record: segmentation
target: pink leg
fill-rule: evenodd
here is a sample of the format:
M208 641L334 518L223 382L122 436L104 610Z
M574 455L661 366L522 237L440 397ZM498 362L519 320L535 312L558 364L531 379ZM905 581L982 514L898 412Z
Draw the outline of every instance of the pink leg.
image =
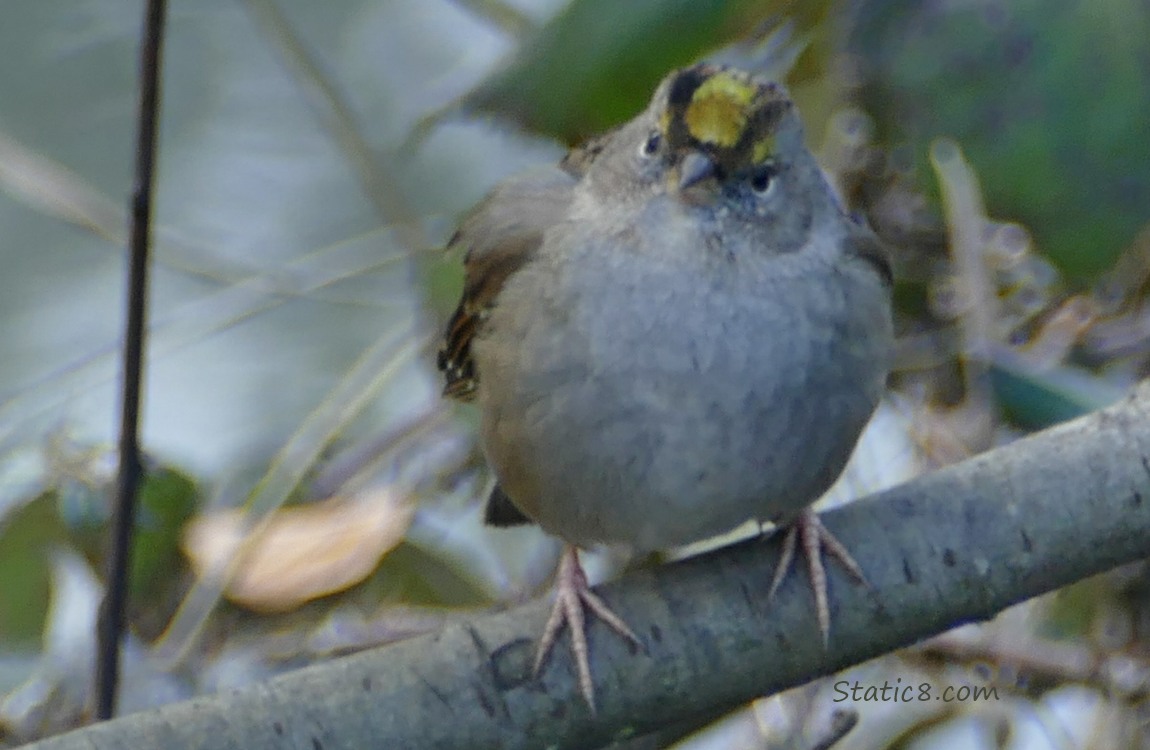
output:
M556 598L536 655L533 673L538 675L564 624L568 624L571 631L571 646L577 669L580 689L592 712L595 712L594 691L589 663L589 652L585 631L585 610L589 609L620 635L638 647L640 643L638 638L622 619L609 609L602 599L591 591L578 558L577 547L568 544L561 555L556 582Z
M772 599L791 566L796 546L800 545L807 563L811 587L815 597L817 619L825 646L829 639L830 618L827 591L827 579L822 557L824 551L839 562L857 582L868 585L860 567L847 550L825 527L812 510L807 509L786 529L781 556L768 593L768 602Z

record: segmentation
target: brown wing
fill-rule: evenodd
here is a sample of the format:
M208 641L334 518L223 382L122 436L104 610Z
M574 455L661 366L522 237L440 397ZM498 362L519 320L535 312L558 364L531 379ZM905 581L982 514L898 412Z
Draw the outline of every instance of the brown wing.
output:
M480 331L488 311L495 301L506 279L530 260L542 242L545 232L562 218L568 207L577 175L563 168L557 167L508 179L497 186L461 224L447 247L466 247L464 286L460 302L448 323L436 363L445 376L444 395L466 401L473 397L480 377L471 355L471 342Z

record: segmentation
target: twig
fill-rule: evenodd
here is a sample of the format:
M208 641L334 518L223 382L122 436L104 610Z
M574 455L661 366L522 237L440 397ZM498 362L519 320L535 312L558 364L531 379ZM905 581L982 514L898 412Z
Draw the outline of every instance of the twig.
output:
M121 638L124 628L131 546L141 468L138 434L139 412L145 339L144 334L147 303L147 279L152 200L160 94L161 57L166 0L147 0L140 57L140 92L135 177L131 205L130 259L127 294L127 310L124 339L122 408L119 447L119 469L116 500L111 519L111 538L106 595L101 607L98 628L98 649L95 677L98 720L110 718L115 710Z

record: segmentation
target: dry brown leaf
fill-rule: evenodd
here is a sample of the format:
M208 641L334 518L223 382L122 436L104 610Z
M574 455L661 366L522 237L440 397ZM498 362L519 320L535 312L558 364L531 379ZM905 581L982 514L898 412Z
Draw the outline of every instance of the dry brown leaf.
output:
M314 504L284 508L276 511L256 538L248 541L225 591L227 598L241 605L264 613L289 611L308 601L346 589L362 581L376 568L381 558L404 538L414 513L414 503L411 497L398 497L391 489L382 489L351 498L334 498ZM184 529L183 548L197 574L223 569L240 548L247 525L243 510L229 510L196 517Z

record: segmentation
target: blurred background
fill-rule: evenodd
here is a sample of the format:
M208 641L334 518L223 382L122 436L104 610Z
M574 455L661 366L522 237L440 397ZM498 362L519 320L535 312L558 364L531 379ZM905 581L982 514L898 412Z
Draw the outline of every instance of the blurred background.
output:
M810 143L849 207L868 220L895 252L899 352L889 394L830 502L864 494L1113 402L1147 371L1150 316L1143 303L1150 271L1150 9L1147 0L937 1L615 0L172 0L166 42L143 443L149 459L134 556L130 638L120 704L123 712L253 681L318 660L436 628L449 619L546 593L558 546L535 529L491 531L480 524L488 478L474 442L475 413L443 402L433 360L438 334L461 289L460 259L440 251L460 216L504 176L561 158L566 148L635 114L666 71L702 58L729 62L787 81L804 117ZM7 0L0 30L0 572L0 747L87 722L95 610L101 594L117 410L119 351L142 2ZM857 724L835 748L1147 748L1149 578L1138 564L1013 609L996 619L855 669L843 679L996 687L997 700L921 704L833 703L832 679L758 702L710 727L679 725L637 747L815 747L842 723L830 714L845 707ZM614 575L624 563L609 552L592 560L596 576Z

